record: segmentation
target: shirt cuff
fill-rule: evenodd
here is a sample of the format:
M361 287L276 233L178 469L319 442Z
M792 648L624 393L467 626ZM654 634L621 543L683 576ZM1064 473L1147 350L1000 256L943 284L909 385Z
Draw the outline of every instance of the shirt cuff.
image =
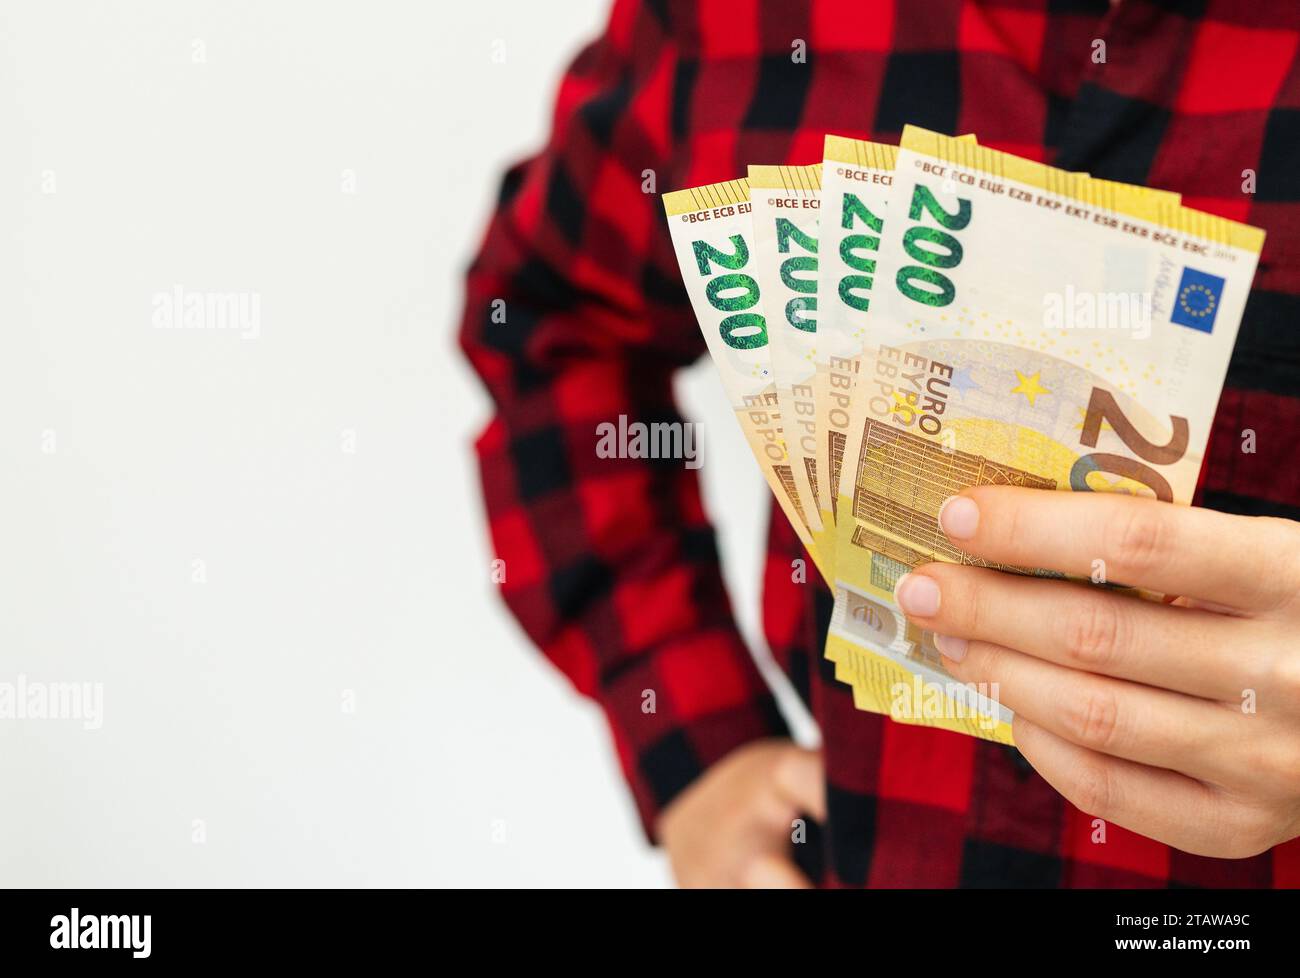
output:
M742 745L766 738L789 736L789 729L772 695L738 633L706 633L668 643L649 656L639 658L604 688L600 699L612 730L622 768L631 788L647 839L656 844L655 825L662 810L712 765Z

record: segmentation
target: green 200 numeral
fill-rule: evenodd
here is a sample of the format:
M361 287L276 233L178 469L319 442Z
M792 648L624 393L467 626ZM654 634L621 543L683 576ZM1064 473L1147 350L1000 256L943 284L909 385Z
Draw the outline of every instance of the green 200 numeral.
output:
M729 240L734 250L728 253L700 240L692 242L692 249L701 275L707 278L712 274L714 264L733 271L719 275L708 282L705 289L706 298L716 310L734 313L724 318L719 327L721 337L728 346L738 350L757 349L766 346L768 340L765 319L761 314L743 311L751 308L759 302L759 288L752 276L736 271L745 267L749 259L749 250L742 235L731 235Z
M864 253L876 253L879 248L883 221L869 210L857 196L847 192L843 198L841 217L841 228L845 230L853 229L855 222L863 224L874 234L857 233L844 236L839 247L839 255L842 261L856 273L842 276L838 285L838 293L842 301L851 308L864 312L868 310L876 262Z
M965 228L971 220L971 201L959 198L957 212L946 211L928 187L916 184L909 209L909 219L919 222L927 212L940 227L936 228L915 225L906 231L903 238L903 248L911 258L922 264L902 266L896 274L896 285L901 293L916 302L935 307L947 306L955 299L956 289L950 278L936 269L954 268L962 261L963 247L951 232ZM922 243L937 247L925 247Z
M785 255L792 251L792 243L798 245L806 254L792 256L784 260L780 267L780 277L786 288L802 294L787 303L785 309L786 321L793 327L805 332L816 332L818 245L817 239L802 231L792 222L785 218L776 218L776 236L778 252Z

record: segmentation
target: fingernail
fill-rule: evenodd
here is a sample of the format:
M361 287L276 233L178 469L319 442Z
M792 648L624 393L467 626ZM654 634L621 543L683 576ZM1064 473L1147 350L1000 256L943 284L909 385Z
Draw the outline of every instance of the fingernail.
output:
M962 661L967 654L968 646L968 641L957 637L935 634L933 640L936 647L944 656L956 662Z
M967 540L975 535L979 520L979 511L974 501L965 496L949 496L941 506L937 517L941 527L950 539Z
M931 617L938 613L940 601L940 593L938 583L926 576L909 573L899 579L895 587L894 598L906 614L921 617Z

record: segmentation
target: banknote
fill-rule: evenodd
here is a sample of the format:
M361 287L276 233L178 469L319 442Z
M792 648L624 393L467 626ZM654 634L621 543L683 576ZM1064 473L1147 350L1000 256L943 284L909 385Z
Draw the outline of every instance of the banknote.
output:
M818 263L818 324L814 360L814 399L816 406L816 492L826 537L832 536L841 467L847 439L851 398L866 335L868 314L875 275L875 254L880 242L897 147L828 133L824 139L821 184L826 217L820 226L819 239L823 241ZM833 573L834 544L823 542L824 560ZM975 144L974 135L959 136L960 141Z
M818 237L824 242L819 261L819 309L816 351L817 369L814 385L817 408L818 451L816 467L819 483L817 496L822 502L823 537L832 535L842 462L847 440L853 392L869 325L871 292L875 280L876 260L898 147L830 134L825 137L822 184L826 217ZM843 646L832 645L826 653L835 664L837 678L857 685L864 658L857 654L842 662L836 654ZM1177 205L1181 198L1176 193L1144 188L1140 192L1152 200ZM824 562L834 574L835 547L819 538ZM979 145L974 134L957 137L955 145L974 147Z
M809 518L797 488L793 466L787 450L774 374L768 325L764 315L754 249L749 186L744 178L664 194L663 199L679 268L708 349L739 425L777 502L801 540L816 559Z
M818 328L814 364L814 399L816 406L817 450L815 464L824 537L833 533L841 467L848 436L851 398L866 335L866 324L875 272L875 255L879 245L897 147L828 134L825 138L821 196L827 217L820 224L819 239L822 244L818 269ZM833 575L835 544L823 546Z
M805 166L749 165L749 175L757 273L772 352L772 363L784 434L795 485L820 566L829 573L835 538L824 535L816 469L818 449L817 414L814 385L818 306L818 211L821 181L821 164Z
M867 336L857 376L837 502L836 601L827 653L851 671L859 707L1010 743L1010 713L985 692L958 685L947 676L931 637L907 622L892 600L894 584L908 569L932 560L981 563L951 546L937 524L938 508L949 495L976 484L1008 484L1060 490L1130 492L1179 503L1190 502L1231 350L1264 238L1260 230L1183 207L1174 197L1071 173L908 126L898 152L876 264Z

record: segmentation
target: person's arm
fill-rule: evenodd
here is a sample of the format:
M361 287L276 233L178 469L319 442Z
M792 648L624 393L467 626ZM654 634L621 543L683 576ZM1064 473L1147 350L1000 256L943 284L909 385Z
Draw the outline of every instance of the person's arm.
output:
M713 532L703 511L696 474L682 460L599 458L597 426L610 421L681 422L671 396L671 375L705 349L676 272L658 194L642 190L647 169L667 180L674 50L653 7L616 3L606 35L580 53L561 84L550 141L540 155L508 171L484 243L469 272L461 344L492 396L496 413L476 444L495 555L504 563L503 597L531 639L609 718L620 759L647 830L653 837L660 812L706 769L744 744L786 734L783 720L736 628L721 580Z

